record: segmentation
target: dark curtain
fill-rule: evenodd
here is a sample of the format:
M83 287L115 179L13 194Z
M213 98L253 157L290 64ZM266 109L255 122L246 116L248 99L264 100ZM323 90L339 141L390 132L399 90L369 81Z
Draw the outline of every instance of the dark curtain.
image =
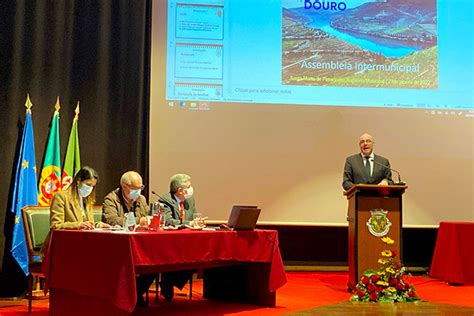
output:
M151 0L102 0L98 1L76 0L42 0L18 1L0 0L0 182L0 225L3 229L0 235L0 296L14 296L22 294L26 286L25 278L10 255L13 216L10 211L10 199L16 162L25 116L25 101L28 92L33 103L32 111L35 140L37 171L39 177L56 98L59 96L61 104L60 119L61 157L63 165L67 142L77 101L80 101L79 132L82 165L89 165L98 171L100 179L97 189L99 205L107 193L118 186L120 175L127 170L136 170L144 176L144 183L148 184L148 139Z

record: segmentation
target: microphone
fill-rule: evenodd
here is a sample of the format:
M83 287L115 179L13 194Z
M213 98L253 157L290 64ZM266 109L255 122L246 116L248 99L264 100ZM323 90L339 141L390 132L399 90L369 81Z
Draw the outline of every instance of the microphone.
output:
M151 193L159 198L159 199L158 203L161 204L161 208L164 204L160 202L160 200L166 203L169 207L174 207L172 206L174 203L167 199L166 199L154 191L152 189ZM182 229L186 228L186 226L177 224L177 225L172 223L167 220L166 219L166 224L169 225L174 226L172 227L177 227L177 229Z
M169 204L173 204L173 203L169 201L170 200L164 198L158 194L154 191L152 189L151 193L156 196L161 200L168 203Z
M399 185L404 185L407 183L401 180L401 178L400 173L396 170L386 165L380 163L376 161L372 158L371 161L372 162L383 167L392 171L396 173L397 174L398 182L394 184Z

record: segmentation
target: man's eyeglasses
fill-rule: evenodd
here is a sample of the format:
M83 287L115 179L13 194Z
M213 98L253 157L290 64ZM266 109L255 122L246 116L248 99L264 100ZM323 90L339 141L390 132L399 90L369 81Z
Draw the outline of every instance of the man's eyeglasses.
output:
M144 190L145 186L146 185L136 186L126 185L132 190Z

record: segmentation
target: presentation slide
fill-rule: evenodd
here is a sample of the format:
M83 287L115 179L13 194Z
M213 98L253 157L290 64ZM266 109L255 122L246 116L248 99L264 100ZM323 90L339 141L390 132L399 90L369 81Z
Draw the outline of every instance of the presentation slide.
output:
M233 204L253 204L262 208L261 220L266 222L305 225L346 225L347 202L342 193L342 171L346 157L358 152L358 137L366 132L375 136L375 153L385 156L408 184L404 200L404 224L410 226L436 225L443 220L474 221L474 98L473 1L469 0L356 0L336 1L314 0L170 0L153 2L150 134L150 189L165 193L172 175L182 171L192 175L198 209L212 220L225 220Z
M314 94L318 94L317 105L365 106L446 109L472 109L472 86L473 54L472 41L467 39L466 30L472 30L472 0L439 1L435 0L350 0L346 1L294 0L268 1L264 0L220 1L168 1L167 38L168 43L166 80L169 87L181 84L184 78L203 84L220 83L224 89L216 101L292 104L315 104ZM166 91L166 99L184 99L173 88ZM209 101L204 95L200 100ZM460 61L454 66L452 60Z
M316 86L341 86L352 87L418 89L438 89L438 60L436 0L375 2L369 1L352 1L349 8L345 2L332 2L306 1L302 7L300 1L283 1L282 22L282 76L284 84Z

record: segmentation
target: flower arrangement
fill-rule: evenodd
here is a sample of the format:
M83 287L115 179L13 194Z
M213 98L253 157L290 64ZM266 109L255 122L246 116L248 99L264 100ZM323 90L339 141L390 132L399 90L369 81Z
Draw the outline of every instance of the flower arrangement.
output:
M410 275L406 271L405 267L403 267L400 261L395 259L397 253L393 250L383 250L378 261L380 265L379 270L366 270L358 283L351 299L352 301L373 302L413 302L421 300L416 293L414 286L410 285L408 279ZM381 239L385 244L390 245L395 242L389 237L382 237Z

